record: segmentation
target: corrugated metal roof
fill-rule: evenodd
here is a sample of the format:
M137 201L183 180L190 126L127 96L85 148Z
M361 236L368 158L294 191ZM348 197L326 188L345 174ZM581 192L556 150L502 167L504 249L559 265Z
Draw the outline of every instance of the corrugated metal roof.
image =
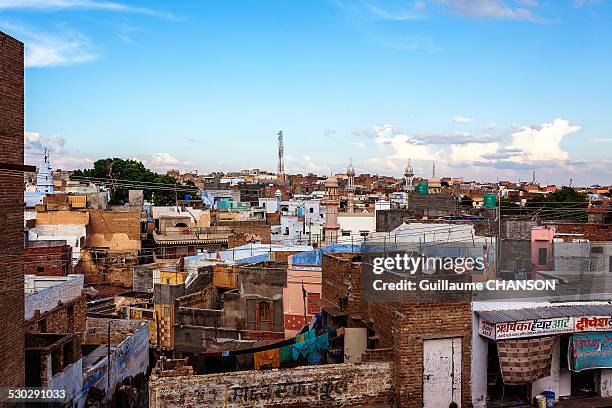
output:
M476 311L475 313L482 319L491 323L499 323L540 319L563 317L590 316L612 316L612 305L568 305L566 306L555 306L509 310Z

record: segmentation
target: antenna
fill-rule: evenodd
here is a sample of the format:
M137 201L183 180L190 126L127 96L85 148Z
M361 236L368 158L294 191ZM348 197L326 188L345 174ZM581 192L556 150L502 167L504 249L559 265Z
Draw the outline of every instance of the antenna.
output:
M49 152L48 148L45 148L44 151L44 163L48 163L49 156Z
M278 133L278 164L277 173L279 174L283 174L284 172L284 155L283 136L283 132L281 129Z

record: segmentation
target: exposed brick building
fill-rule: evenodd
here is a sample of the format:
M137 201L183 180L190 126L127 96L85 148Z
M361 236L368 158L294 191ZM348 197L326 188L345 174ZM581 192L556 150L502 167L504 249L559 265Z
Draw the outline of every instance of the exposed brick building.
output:
M322 290L323 304L332 305L322 309L335 310L339 307L347 314L347 327L367 328L369 353L373 347L393 350L393 381L396 405L403 407L423 407L426 370L424 359L428 348L437 344L447 342L458 349L453 353L454 363L459 363L460 369L456 371L460 376L453 385L455 400L461 399L461 406L471 406L470 373L471 369L472 308L469 300L459 301L405 301L399 302L393 299L372 301L367 302L364 296L361 279L362 275L361 258L358 254L351 253L337 254L324 254L322 262Z
M30 241L26 243L24 251L24 263L25 273L40 276L66 276L72 273L72 250L71 246L66 244L66 241L58 240L43 240L39 241Z
M0 32L0 234L2 241L0 248L0 308L2 315L0 322L0 385L10 387L23 386L25 380L24 292L22 255L24 242L23 225L23 198L24 184L23 172L26 168L23 164L24 128L24 64L24 51L22 43Z
M83 291L83 277L79 275L71 275L64 277L54 277L26 275L26 283L24 305L25 326L27 332L38 333L84 333L86 324L86 297Z

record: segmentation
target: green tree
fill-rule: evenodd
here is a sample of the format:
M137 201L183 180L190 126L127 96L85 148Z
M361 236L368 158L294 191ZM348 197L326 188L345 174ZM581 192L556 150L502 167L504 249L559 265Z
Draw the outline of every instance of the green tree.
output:
M136 160L115 158L98 159L91 169L77 170L72 174L75 179L83 178L93 178L95 182L106 186L111 194L111 204L120 205L128 203L128 190L133 189L143 190L144 198L156 205L169 205L175 203L177 198L182 198L189 186L178 183L175 178L164 175L158 174L146 168L142 162ZM192 194L197 191L194 187Z
M463 195L460 200L460 206L466 208L473 208L473 201L469 196L465 195Z
M587 220L588 196L575 190L574 188L565 186L560 189L550 193L545 196L537 196L531 199L527 200L526 207L530 209L538 209L541 219L554 220L583 222Z

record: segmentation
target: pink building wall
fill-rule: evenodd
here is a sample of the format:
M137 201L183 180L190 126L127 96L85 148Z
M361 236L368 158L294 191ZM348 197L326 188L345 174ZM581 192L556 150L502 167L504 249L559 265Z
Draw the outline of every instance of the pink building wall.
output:
M552 271L553 267L553 240L555 233L555 228L552 226L537 226L532 228L531 233L531 258L533 278L538 271Z
M283 290L284 317L285 325L285 333L286 337L294 337L305 323L310 321L314 313L318 311L316 306L307 301L307 306L306 321L304 318L304 301L302 289L302 283L307 292L307 297L316 297L320 298L322 287L322 269L320 265L294 265L290 256L288 260L287 281L287 285Z

